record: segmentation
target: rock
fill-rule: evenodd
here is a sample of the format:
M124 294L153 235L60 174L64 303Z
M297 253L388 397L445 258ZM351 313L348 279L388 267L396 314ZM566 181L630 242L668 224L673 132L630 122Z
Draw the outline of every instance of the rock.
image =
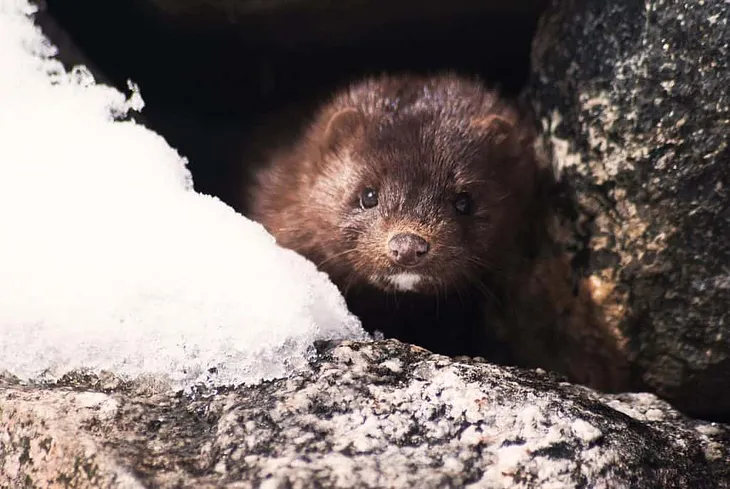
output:
M188 395L167 393L149 383L124 384L81 374L54 386L25 386L5 380L0 385L0 487L47 487L56 483L74 487L237 487L241 488L366 487L423 488L450 487L635 487L691 488L730 487L730 430L724 425L688 420L651 394L600 395L585 388L562 383L543 372L501 368L476 361L459 362L391 340L378 342L323 345L311 367L288 378L236 389L194 390Z
M616 347L631 361L632 383L624 387L650 389L686 412L701 416L730 420L730 163L730 2L723 0L623 0L618 2L555 0L544 15L533 43L532 78L529 95L554 152L566 203L560 218L569 224L557 240L572 263L576 288L590 297L596 312L597 324L614 334Z

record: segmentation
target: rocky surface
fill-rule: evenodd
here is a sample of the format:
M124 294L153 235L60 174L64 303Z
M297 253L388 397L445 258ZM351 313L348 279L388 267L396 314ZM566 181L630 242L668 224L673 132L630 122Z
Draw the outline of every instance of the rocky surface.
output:
M635 487L691 488L730 487L730 433L727 426L687 420L650 394L601 396L591 391L559 382L544 373L509 370L476 361L459 362L394 341L321 345L321 354L311 367L287 379L217 392L201 389L185 395L165 393L152 383L125 384L110 378L78 375L52 386L25 386L6 380L0 386L0 487L237 487L292 488L315 487L420 487L511 487Z
M730 420L730 157L730 2L723 0L624 0L615 2L555 0L544 15L533 43L532 80L529 94L554 151L556 167L564 185L563 235L556 239L569 255L577 290L582 290L595 306L594 323L613 333L616 346L631 363L633 388L650 389L689 413Z

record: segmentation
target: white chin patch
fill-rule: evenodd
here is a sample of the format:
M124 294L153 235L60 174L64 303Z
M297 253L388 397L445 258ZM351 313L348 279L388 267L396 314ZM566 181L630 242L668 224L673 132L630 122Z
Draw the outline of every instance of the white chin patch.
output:
M386 280L392 284L396 289L403 291L413 291L418 283L424 278L420 275L412 273L401 273L392 275L386 277Z

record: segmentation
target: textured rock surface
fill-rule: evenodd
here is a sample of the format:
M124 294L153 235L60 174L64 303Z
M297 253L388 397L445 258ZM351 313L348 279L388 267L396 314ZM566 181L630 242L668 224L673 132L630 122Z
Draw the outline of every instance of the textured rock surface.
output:
M598 305L599 322L615 332L633 364L635 386L652 389L686 412L730 419L730 140L730 2L724 0L625 0L612 2L556 0L544 16L534 41L531 95L556 154L563 182L571 186L574 216L567 214L578 242L563 243L573 254L573 266L582 271L584 287Z
M558 383L544 374L503 369L479 362L461 363L392 341L367 344L352 343L323 347L321 356L309 369L291 378L218 393L199 391L190 396L161 394L150 385L126 385L92 377L69 378L65 386L29 387L6 381L0 384L0 487L67 485L73 487L240 487L290 488L311 487L495 487L675 487L679 488L730 487L729 456L730 434L726 426L688 421L650 394L602 397L586 389Z

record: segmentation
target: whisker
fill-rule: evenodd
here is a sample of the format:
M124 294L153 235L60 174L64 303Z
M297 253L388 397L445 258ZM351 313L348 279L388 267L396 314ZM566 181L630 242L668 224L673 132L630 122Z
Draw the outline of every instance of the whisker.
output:
M507 192L499 197L497 200L497 202L501 202L512 196L514 194L511 192Z
M464 287L460 281L459 281L454 288L456 294L462 307L462 308L466 305L465 302L463 292L465 292Z
M353 282L354 274L350 273L347 275L346 284L343 293L344 298L345 296L346 298L348 294Z
M488 287L483 284L481 280L472 280L471 283L485 298L490 299L499 306L501 306L502 302L498 296Z
M473 179L475 180L470 180L460 181L459 184L461 186L467 187L471 185L487 183L487 180L478 179Z
M356 251L358 250L356 248L352 248L347 250L346 250L331 256L323 260L316 265L318 268L327 263L337 258L339 258L346 255Z

